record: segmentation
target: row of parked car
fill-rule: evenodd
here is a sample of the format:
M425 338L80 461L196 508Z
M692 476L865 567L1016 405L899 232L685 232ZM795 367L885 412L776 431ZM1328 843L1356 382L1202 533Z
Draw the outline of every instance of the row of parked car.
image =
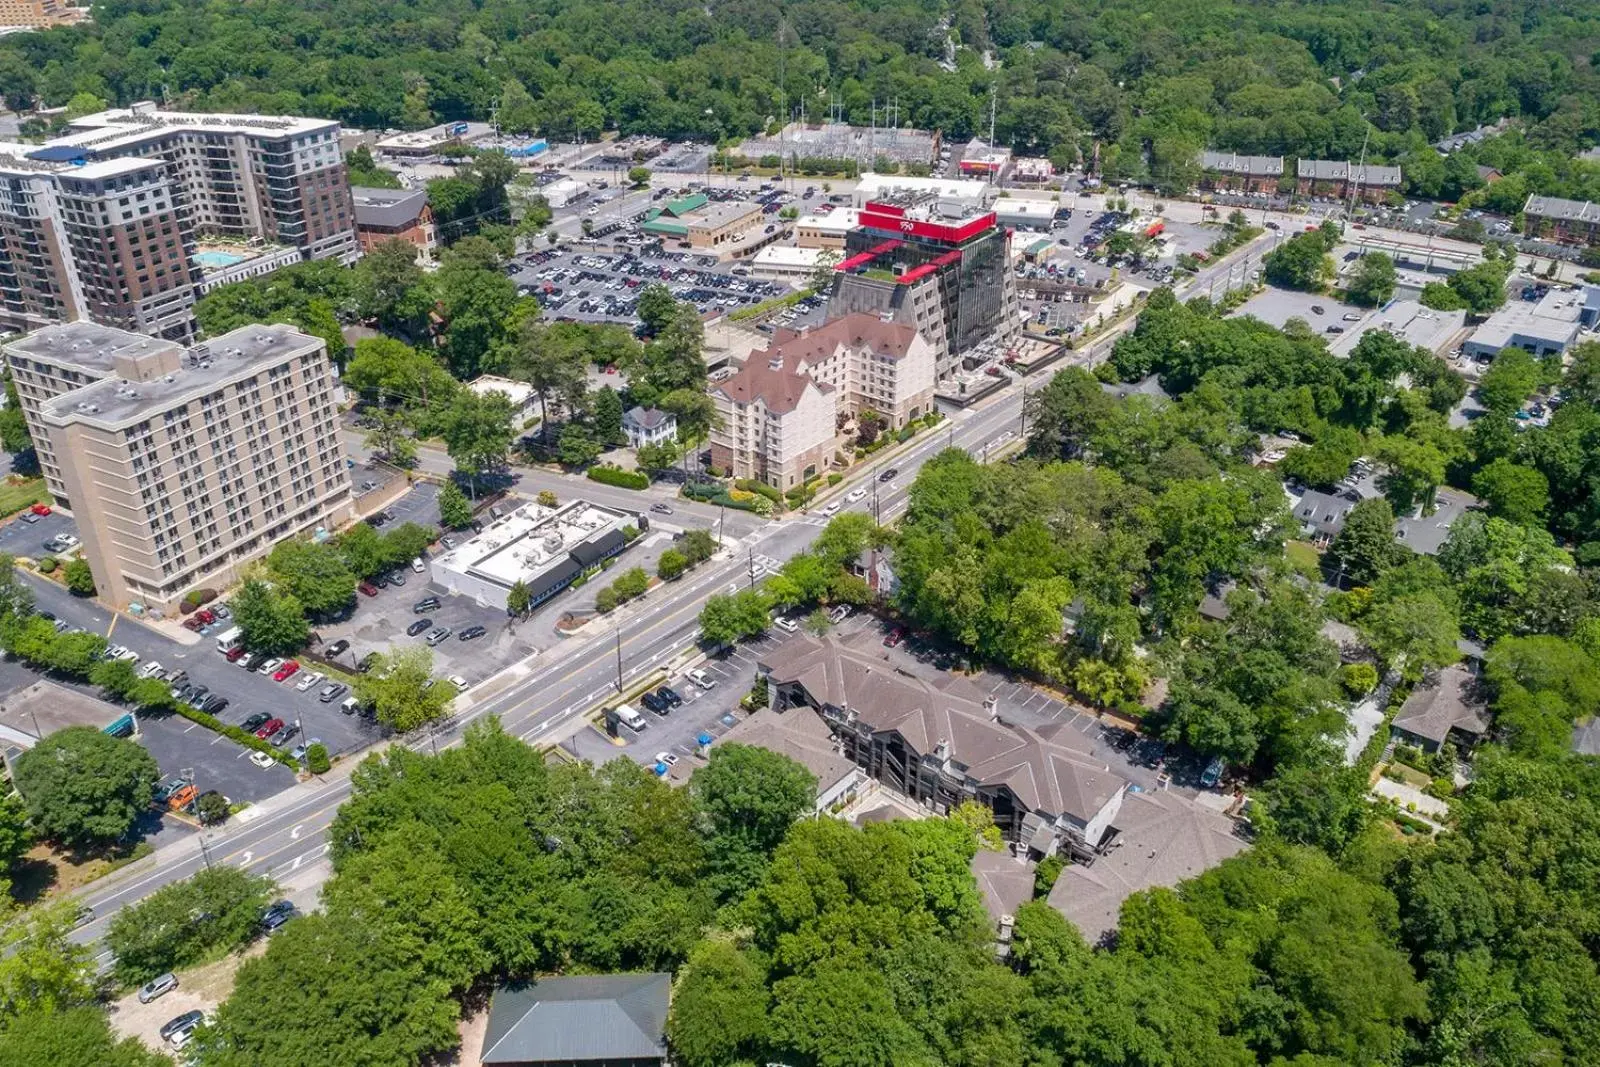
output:
M198 1027L209 1020L201 1010L192 1010L178 1015L162 1025L159 1031L161 1039L177 1050L183 1049L191 1042ZM260 930L270 937L299 914L292 902L280 899L264 908L260 921ZM148 1004L179 988L179 980L175 974L168 972L153 979L137 990L137 998L141 1004Z

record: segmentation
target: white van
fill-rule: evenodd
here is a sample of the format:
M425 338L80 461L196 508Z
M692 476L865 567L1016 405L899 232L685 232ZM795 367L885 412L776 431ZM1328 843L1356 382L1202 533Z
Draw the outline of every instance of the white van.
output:
M219 653L226 654L232 652L243 644L243 633L240 627L235 626L218 635L216 639L216 646Z
M643 716L629 705L623 704L615 708L615 714L619 722L636 732L642 732L647 724Z

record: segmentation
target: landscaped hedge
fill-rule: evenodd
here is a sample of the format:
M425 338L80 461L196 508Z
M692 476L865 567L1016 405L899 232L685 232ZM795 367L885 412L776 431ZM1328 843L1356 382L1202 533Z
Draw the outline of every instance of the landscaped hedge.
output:
M186 593L180 602L179 609L181 614L188 615L198 608L215 600L218 595L216 590L208 588L197 588Z
M588 469L587 478L603 484L635 490L642 490L649 487L650 481L648 476L640 472L623 470L619 468L607 466L593 466Z
M736 479L734 487L750 492L757 493L767 498L776 504L782 502L782 494L777 488L758 480L752 479Z

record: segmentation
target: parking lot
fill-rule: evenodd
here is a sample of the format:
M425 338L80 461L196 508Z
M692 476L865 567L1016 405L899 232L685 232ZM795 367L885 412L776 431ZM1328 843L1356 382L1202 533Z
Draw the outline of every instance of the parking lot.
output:
M666 284L677 299L692 303L702 315L757 303L790 291L785 285L747 277L748 268L731 263L718 264L714 257L650 246L638 250L617 253L573 252L557 248L523 255L508 272L520 291L539 300L547 315L561 321L624 322L635 326L638 297L646 285Z
M0 525L0 552L16 557L38 559L52 553L43 546L46 542L63 535L78 536L74 521L64 513L54 510L51 514L40 516L27 511Z
M1360 322L1369 313L1364 309L1341 302L1329 296L1267 287L1240 306L1231 316L1251 316L1280 329L1292 318L1298 318L1307 323L1314 332L1327 336L1329 340Z

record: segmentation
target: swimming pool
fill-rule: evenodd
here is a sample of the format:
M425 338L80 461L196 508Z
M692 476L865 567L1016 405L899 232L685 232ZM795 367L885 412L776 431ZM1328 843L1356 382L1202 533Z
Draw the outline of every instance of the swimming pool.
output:
M241 262L249 257L243 254L212 250L196 252L193 258L202 267L208 269L222 269Z

